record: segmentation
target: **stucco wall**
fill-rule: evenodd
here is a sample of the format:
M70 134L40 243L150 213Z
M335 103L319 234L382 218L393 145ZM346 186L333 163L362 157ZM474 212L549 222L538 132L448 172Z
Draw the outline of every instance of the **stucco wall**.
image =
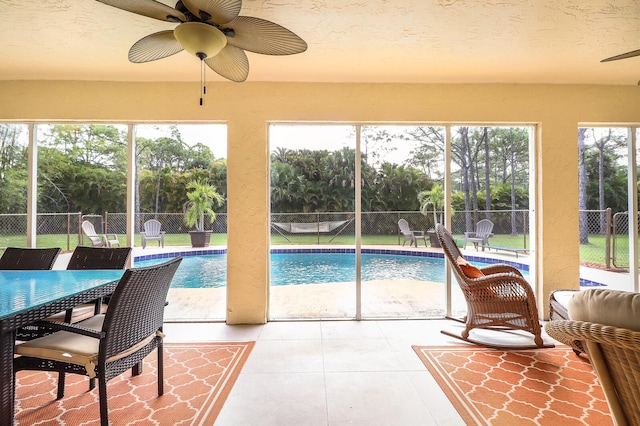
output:
M539 306L547 316L547 295L553 288L578 288L579 276L577 154L577 128L579 123L640 124L640 88L631 86L497 85L332 84L294 83L208 83L204 106L198 106L199 89L197 83L46 82L0 82L0 121L57 120L98 121L221 121L228 123L228 202L229 212L228 269L228 323L263 323L267 319L269 222L267 125L271 121L376 122L497 123L537 124L539 143L536 147L537 182L536 217L539 232L536 239L536 252Z

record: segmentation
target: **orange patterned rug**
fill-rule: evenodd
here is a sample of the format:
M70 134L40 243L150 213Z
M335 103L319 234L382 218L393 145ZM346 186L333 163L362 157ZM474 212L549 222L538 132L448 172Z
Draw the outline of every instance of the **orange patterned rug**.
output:
M567 346L559 346L554 349L506 351L477 347L436 347L412 346L416 352L463 419L469 425L613 425L603 392L588 360L577 356Z
M195 424L212 425L220 411L254 345L254 342L224 343L164 344L164 395L159 397L157 393L157 357L155 351L145 359L143 373L135 378L127 372L109 381L107 387L109 402L109 419L112 425L191 425ZM16 423L20 425L99 425L98 388L88 392L88 377L71 374L67 375L64 399L55 400L57 375L43 372L22 371L17 373L16 406Z

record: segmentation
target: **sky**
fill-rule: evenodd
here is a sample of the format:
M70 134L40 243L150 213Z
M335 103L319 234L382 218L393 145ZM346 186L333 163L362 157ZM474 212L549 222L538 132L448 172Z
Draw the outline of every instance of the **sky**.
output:
M209 146L216 158L227 158L227 128L225 124L178 124L177 127L183 140L187 145L192 146L199 143L203 143ZM174 125L166 124L140 124L135 126L136 130L136 137L143 137L153 139L165 136L171 136L170 128Z
M323 149L334 151L347 147L354 149L356 144L355 129L354 125L294 124L284 125L276 124L270 126L270 142L273 150L274 146L292 149ZM402 165L416 146L415 142L403 140L396 137L381 143L392 149L384 154L382 160ZM402 132L403 126L377 126L385 129L391 134ZM365 139L361 138L361 151L366 153L368 148ZM372 155L368 162L374 161Z
M274 123L269 125L269 140L271 152L280 147L288 149L303 149L336 151L346 147L355 148L355 125L349 124L297 123ZM227 127L225 123L213 124L176 124L184 142L191 146L202 142L211 148L216 158L227 158ZM392 147L390 151L384 153L382 160L401 165L409 157L411 152L416 146L415 142L394 138L386 141L378 142L377 146ZM171 124L135 124L136 135L153 139L164 136L170 136ZM414 126L408 125L380 125L374 127L383 128L390 134L400 134L405 129ZM367 147L363 138L361 148L363 152L376 148ZM370 165L376 160L373 155L369 155ZM124 132L127 126L122 125ZM24 136L28 134L25 129Z
M324 150L333 151L340 150L345 147L355 148L355 126L347 124L340 125L315 123L311 124L283 124L277 123L269 125L269 141L272 152L279 147L293 150L297 149ZM217 158L227 158L227 128L225 123L217 123L215 124L180 124L174 125L179 129L182 139L187 145L192 146L198 143L203 143L210 147ZM172 124L135 124L136 136L154 139L161 137L170 137ZM414 146L406 141L397 140L392 142L394 146L399 147L396 151L388 154L384 160L401 164ZM25 124L24 129L19 136L25 146L28 142L28 130ZM113 124L125 133L128 127L123 124ZM397 130L400 126L387 126L388 128ZM47 132L46 127L42 131Z
M337 150L349 145L348 131L353 127L347 126L323 125L316 125L312 128L308 125L283 125L278 124L270 126L270 134L271 152L277 147L283 147L289 149L301 149L299 148ZM227 151L226 147L227 135L225 124L179 124L177 126L184 142L191 146L200 142L206 143L213 151L216 157L226 158ZM170 125L136 125L136 135L151 138L155 138L170 135ZM355 146L355 138L351 138L353 141L351 145Z
M293 150L297 149L324 150L333 151L340 150L345 147L354 148L356 143L355 132L355 126L347 124L340 125L315 123L311 124L286 124L276 123L269 126L269 140L271 153L279 147ZM177 126L184 142L191 146L201 142L206 144L210 147L217 158L227 158L227 133L225 124L179 124ZM383 160L393 163L402 164L416 145L414 142L396 139L383 142L389 147L395 148L385 154ZM170 125L150 124L146 125L136 125L136 135L151 138L170 136ZM400 133L403 126L379 126L385 128L391 133ZM362 150L366 152L367 147L363 146ZM370 162L374 161L372 156Z

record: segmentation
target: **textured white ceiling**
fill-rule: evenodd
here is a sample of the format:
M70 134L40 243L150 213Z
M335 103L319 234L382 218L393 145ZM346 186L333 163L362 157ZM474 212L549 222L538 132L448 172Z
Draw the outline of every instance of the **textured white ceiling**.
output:
M640 0L244 0L241 14L271 20L293 31L308 43L308 51L298 55L275 57L248 53L250 68L248 81L357 82L609 84L636 85L640 77L640 57L600 64L600 59L640 48ZM185 52L152 63L134 64L128 62L127 53L133 43L150 33L175 28L173 24L133 14L90 0L0 0L0 80L24 80L197 81L200 77L199 60ZM211 71L206 74L209 81L226 81ZM176 2L163 0L173 7Z

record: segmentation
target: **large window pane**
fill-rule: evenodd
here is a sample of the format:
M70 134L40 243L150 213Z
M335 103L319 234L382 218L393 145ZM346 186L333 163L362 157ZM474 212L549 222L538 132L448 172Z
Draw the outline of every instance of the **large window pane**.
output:
M472 262L481 262L512 261L524 274L528 272L530 260L529 252L531 237L529 233L529 150L531 142L529 138L530 131L527 127L469 126L457 126L451 128L452 184L452 233L459 243L465 256ZM482 220L489 220L492 225L491 235L484 246L482 242L473 240L465 242L465 236L477 231L478 223ZM462 297L455 297L458 291L454 292L452 312L455 316L463 315L467 307L454 303Z
M98 124L41 124L36 127L38 146L38 196L37 200L38 222L38 246L58 246L65 250L73 250L77 244L90 245L90 242L82 232L80 226L83 220L90 220L98 233L116 233L121 244L125 241L126 224L123 219L126 202L127 129L126 125Z
M355 138L352 126L320 125L296 125L274 124L269 127L269 138L271 157L271 241L272 247L271 264L270 319L318 318L354 318L356 310L354 234L355 166Z
M362 270L362 317L367 318L411 318L442 317L445 313L444 263L437 253L441 253L434 231L436 221L443 224L444 127L394 126L382 126L363 126L361 139L362 163ZM413 234L418 236L414 247L399 230L399 221L405 221ZM433 205L425 201L428 196L433 200Z
M604 284L622 289L631 289L631 281L627 272L630 264L629 240L630 241L628 190L628 143L628 128L614 127L582 127L578 129L579 167L579 209L580 213L579 232L581 272L580 273L582 285Z
M3 194L0 198L0 247L14 246L19 247L26 247L27 243L26 233L27 225L27 163L28 127L22 124L0 123L0 194Z
M353 155L343 155L349 150L333 151L322 149L331 138L323 133L333 126L272 125L270 129L272 201L272 250L315 251L313 256L282 254L272 256L271 318L302 318L343 317L352 304L359 306L361 318L410 318L441 317L448 313L442 252L433 232L436 222L443 223L445 212L452 211L452 231L462 246L467 232L474 232L480 219L490 220L493 226L490 244L484 247L471 244L462 250L475 263L491 263L506 260L513 261L526 274L529 266L528 203L530 129L523 127L475 127L459 126L452 128L452 206L444 206L444 178L445 126L359 126L349 129L352 135L360 135L361 174L359 180L354 177ZM320 251L338 245L351 252L353 233L346 213L361 217L361 266L360 292L349 289L356 276L335 278L343 257L350 264L359 257L338 256L328 262L309 265L302 258L329 259ZM305 269L313 269L328 283L343 283L339 286L325 287L335 300L331 306L310 290L315 288L299 277ZM453 315L463 316L467 308L460 290L454 285L451 304ZM419 237L409 245L398 228L401 219ZM355 211L349 195L359 184L361 192L360 212ZM281 256L290 261L285 277L279 277ZM285 285L281 286L277 279L282 279Z
M140 254L150 254L158 251L177 252L192 245L190 231L196 230L196 225L190 226L185 223L184 206L189 201L187 194L194 184L204 185L219 195L213 205L214 215L206 213L202 227L210 238L208 245L200 250L209 250L205 256L185 257L177 273L169 293L169 303L164 314L167 320L224 320L226 316L226 268L227 212L226 124L164 124L160 125L135 125L137 150L136 155L137 170L135 182L138 188L136 202L136 245L141 246L140 234L146 221L154 219L161 223L164 233L164 249L158 248L158 242L148 242Z

